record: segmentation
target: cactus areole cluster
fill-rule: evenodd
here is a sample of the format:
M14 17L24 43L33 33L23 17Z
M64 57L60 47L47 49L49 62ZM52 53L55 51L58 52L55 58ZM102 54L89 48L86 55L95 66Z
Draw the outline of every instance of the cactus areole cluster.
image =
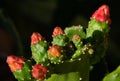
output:
M60 27L55 27L51 36L52 36L53 40L50 42L45 39L41 34L37 32L33 32L31 36L31 43L30 48L31 46L32 59L27 59L25 58L12 55L8 56L6 61L8 64L15 77L18 81L89 81L89 67L99 62L104 57L107 47L107 41L106 43L108 36L110 27L109 26L111 23L110 17L109 8L107 5L103 5L95 11L91 17L87 28L84 27L80 25L76 26L67 27L64 29L63 29Z

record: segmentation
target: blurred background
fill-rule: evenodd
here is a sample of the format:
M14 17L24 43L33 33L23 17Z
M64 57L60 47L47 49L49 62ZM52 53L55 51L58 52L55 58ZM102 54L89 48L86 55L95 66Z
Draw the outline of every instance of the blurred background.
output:
M30 37L33 31L34 32L38 32L42 34L46 39L47 40L51 41L51 36L53 29L55 26L59 26L63 28L74 25L82 25L85 27L87 27L88 22L90 18L90 17L96 9L100 6L104 4L106 4L110 7L110 11L112 23L110 26L111 27L110 34L110 43L106 56L107 66L109 71L111 71L115 69L119 64L120 66L120 43L119 39L120 37L120 33L119 29L120 29L119 25L120 21L120 11L118 2L114 0L0 0L0 80L3 81L16 81L9 69L9 68L6 63L6 57L10 54L18 55L22 55L28 58L31 56L30 45ZM103 63L99 63L94 66L98 68L91 73L94 76L91 76L90 81L100 81L103 76L104 68L103 69L99 66Z

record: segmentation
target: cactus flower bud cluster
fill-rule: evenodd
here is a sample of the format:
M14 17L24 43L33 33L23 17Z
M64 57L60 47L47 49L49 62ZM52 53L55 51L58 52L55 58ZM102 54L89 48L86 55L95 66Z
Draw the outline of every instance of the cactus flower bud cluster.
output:
M15 55L10 55L7 59L6 61L8 64L12 72L16 71L17 70L21 70L23 66L25 60L23 59L25 58L14 56Z
M62 48L59 46L57 46L53 45L53 47L52 45L48 51L49 54L54 57L60 57L61 56L61 52Z
M98 10L96 10L92 16L92 18L96 18L98 21L102 22L106 22L107 24L111 24L110 14L109 9L110 8L106 5L102 5Z
M40 64L34 64L36 65L32 66L33 70L32 68L32 76L37 79L40 80L44 80L47 73L47 68L43 66Z
M36 32L34 32L31 37L31 44L36 44L40 41L43 40L43 37L41 36L42 35Z
M54 29L52 37L59 36L57 35L64 34L63 30L59 27L58 27L54 28Z
M7 61L8 64L11 70L18 81L89 81L89 76L90 72L89 67L99 62L103 58L104 58L107 47L106 41L107 41L108 36L110 27L109 26L111 22L110 17L109 8L107 5L103 5L99 8L98 8L92 16L88 24L88 28L85 29L84 27L80 25L76 26L67 27L64 29L58 26L54 28L53 32L51 36L54 39L50 42L46 41L46 40L41 34L37 32L33 32L31 36L31 43L30 48L31 46L32 59L24 59L20 57L14 56L8 56Z

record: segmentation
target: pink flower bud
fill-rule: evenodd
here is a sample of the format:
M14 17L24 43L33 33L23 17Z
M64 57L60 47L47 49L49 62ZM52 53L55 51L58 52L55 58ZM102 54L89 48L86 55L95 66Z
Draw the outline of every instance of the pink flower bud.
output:
M9 67L10 67L11 71L13 72L17 70L21 70L23 66L24 60L25 62L24 58L15 56L14 55L10 55L9 57L8 55L6 62L7 62Z
M33 34L31 36L31 44L36 44L40 41L44 39L43 38L41 34L37 32L33 32Z
M57 35L64 34L63 30L59 27L55 27L53 32L52 37L59 36Z
M109 10L109 6L106 5L102 5L102 6L97 9L99 10L96 10L92 16L92 18L96 18L97 20L101 22L105 22L110 25L111 23L110 14Z
M47 68L43 66L40 64L36 64L31 68L33 68L32 71L32 76L37 79L42 80L44 80L47 73Z

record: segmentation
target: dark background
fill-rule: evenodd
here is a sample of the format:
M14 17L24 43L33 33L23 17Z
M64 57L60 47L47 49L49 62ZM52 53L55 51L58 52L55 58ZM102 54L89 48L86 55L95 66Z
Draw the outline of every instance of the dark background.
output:
M115 69L119 64L120 66L120 40L119 42L120 36L120 29L119 25L120 21L120 15L119 2L118 2L114 0L0 0L0 48L0 80L3 81L11 81L15 80L7 65L5 61L7 55L12 54L19 55L23 55L27 58L31 57L30 44L30 37L32 33L32 32L36 31L42 34L46 39L50 41L51 40L51 36L53 29L55 26L59 26L63 28L63 29L68 26L77 25L81 24L85 27L87 27L87 22L89 21L90 17L95 10L100 6L103 4L107 4L110 8L110 12L112 23L110 26L111 27L110 34L110 43L106 56L107 65L110 72ZM93 80L91 77L91 81L99 81L101 77L103 77L104 76L96 77L97 75L102 75L101 71L105 71L99 66L103 63L99 63L95 65L98 69L93 72L93 74L96 78Z

